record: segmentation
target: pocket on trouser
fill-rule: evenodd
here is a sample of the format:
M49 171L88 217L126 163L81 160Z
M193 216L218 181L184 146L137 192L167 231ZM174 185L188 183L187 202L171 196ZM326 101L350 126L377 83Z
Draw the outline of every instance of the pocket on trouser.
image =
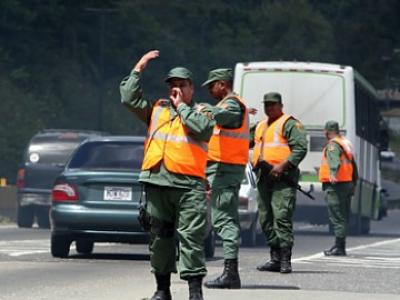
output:
M238 204L238 194L237 192L230 189L223 189L217 191L214 199L215 199L213 207L217 208L218 209L226 211L233 207L237 206Z
M279 240L280 247L289 247L293 245L293 221L292 219L294 211L295 203L295 190L291 188L279 189L281 190L274 191L273 196L272 202L274 219L273 225L274 231Z
M287 188L275 191L274 191L272 196L271 205L273 210L273 214L275 219L289 219L291 220L295 207L296 191L291 188Z

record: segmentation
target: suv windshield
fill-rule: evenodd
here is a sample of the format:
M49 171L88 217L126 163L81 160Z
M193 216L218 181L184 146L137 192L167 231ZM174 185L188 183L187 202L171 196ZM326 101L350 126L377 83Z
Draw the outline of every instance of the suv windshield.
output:
M100 141L96 142L88 142L82 145L73 156L68 166L71 169L110 169L140 170L143 158L144 147L142 142L129 142L109 141L105 142Z

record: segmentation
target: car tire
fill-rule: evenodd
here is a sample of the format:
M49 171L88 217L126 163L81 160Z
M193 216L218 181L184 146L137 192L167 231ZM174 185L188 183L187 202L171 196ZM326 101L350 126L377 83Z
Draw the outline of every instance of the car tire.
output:
M252 224L248 230L244 230L241 235L241 244L246 247L255 247L257 244L257 236L256 223L254 220Z
M38 207L36 210L37 221L38 223L39 228L46 229L50 228L49 211L49 207L44 206L42 207Z
M68 256L70 249L71 241L68 237L60 235L52 235L51 238L51 253L53 257L64 258L68 257Z
M211 230L206 238L204 242L205 247L204 245L205 257L208 258L213 258L215 253L215 234L213 230Z
M17 217L17 223L18 227L23 228L31 228L33 224L34 218L34 210L32 206L18 206Z
M89 240L80 239L76 241L76 250L78 253L87 255L92 253L94 248L94 242Z

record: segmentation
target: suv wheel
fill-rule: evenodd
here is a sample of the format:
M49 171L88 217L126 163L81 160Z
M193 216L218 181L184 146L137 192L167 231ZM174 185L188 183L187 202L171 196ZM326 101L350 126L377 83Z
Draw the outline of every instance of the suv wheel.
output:
M94 246L94 242L89 240L80 239L76 241L76 251L81 254L91 254L93 251Z
M38 225L41 228L47 229L50 228L49 213L49 208L45 206L41 207L38 207L36 211L36 213Z
M17 217L17 223L19 227L24 228L31 228L33 224L34 218L34 210L32 206L18 206Z
M70 248L71 240L65 236L57 235L52 235L51 238L51 254L55 257L64 258L68 257L69 252Z
M211 230L206 238L204 242L205 246L204 245L205 252L205 256L206 258L210 258L214 257L215 249L215 234L213 230Z

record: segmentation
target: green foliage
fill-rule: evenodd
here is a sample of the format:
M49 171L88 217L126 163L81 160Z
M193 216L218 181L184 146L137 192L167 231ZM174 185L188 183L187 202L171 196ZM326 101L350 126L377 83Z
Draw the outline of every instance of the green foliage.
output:
M399 62L400 56L393 55L393 49L399 48L400 28L400 2L395 0L380 1L368 0L327 1L313 0L261 0L241 1L237 0L195 1L173 0L109 0L105 1L87 0L78 1L58 0L2 0L0 4L0 94L2 100L0 130L0 176L5 176L12 181L15 177L16 169L23 150L30 137L37 131L44 128L100 129L117 134L144 134L146 128L120 104L118 85L123 76L127 75L141 55L151 49L159 49L161 55L156 61L151 62L143 75L143 88L148 99L155 99L166 94L166 88L163 79L168 70L177 65L186 66L194 72L195 94L197 100L206 101L209 97L206 89L198 87L211 68L232 66L240 61L287 60L321 61L353 65L377 85L385 85L400 73L400 64L388 63L382 65L382 56L389 55L392 62Z

